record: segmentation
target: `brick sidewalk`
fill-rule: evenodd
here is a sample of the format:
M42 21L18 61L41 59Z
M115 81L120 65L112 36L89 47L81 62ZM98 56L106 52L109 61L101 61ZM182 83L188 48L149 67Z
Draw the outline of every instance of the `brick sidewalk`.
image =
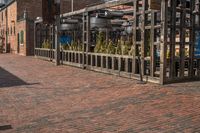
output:
M195 82L161 86L153 84L142 85L138 85L136 81L84 70L67 66L56 67L51 63L29 57L23 57L15 55L5 54L0 56L0 133L58 133L141 133L160 133L164 132L169 133L180 132L191 133L200 132L200 82ZM11 125L13 129L3 130L3 125Z

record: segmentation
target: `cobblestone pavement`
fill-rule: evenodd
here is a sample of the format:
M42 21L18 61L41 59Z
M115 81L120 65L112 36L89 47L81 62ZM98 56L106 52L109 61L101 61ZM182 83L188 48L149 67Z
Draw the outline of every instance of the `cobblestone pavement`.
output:
M172 133L200 133L200 82L194 82L177 84L162 86L153 84L139 85L137 81L80 69L67 66L62 66L56 67L51 63L33 58L7 54L0 55L0 133L87 133Z

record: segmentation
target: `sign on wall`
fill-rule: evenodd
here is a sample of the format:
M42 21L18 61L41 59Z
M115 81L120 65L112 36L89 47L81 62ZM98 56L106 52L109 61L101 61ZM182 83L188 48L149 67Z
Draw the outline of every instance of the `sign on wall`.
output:
M72 40L72 37L70 36L64 36L64 35L60 37L60 41L61 45L71 44Z
M161 0L149 0L149 8L153 10L161 10Z

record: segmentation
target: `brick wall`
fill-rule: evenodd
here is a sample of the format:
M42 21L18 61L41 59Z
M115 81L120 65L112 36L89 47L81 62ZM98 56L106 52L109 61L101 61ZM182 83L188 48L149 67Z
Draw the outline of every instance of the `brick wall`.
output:
M22 17L25 9L26 10L27 10L28 15L30 19L34 20L37 18L35 17L42 16L42 0L17 0L17 14L18 18Z
M74 10L78 10L83 8L87 6L87 5L96 4L94 3L98 3L102 0L74 0ZM61 1L61 13L64 13L71 12L71 0L64 0L66 1Z
M18 17L23 16L23 13L25 9L27 10L29 17L29 18L34 20L37 17L41 17L42 15L42 0L17 0L17 15ZM74 0L74 10L77 10L85 7L85 6L100 2L102 0ZM63 13L70 12L71 10L71 0L61 0L61 13Z

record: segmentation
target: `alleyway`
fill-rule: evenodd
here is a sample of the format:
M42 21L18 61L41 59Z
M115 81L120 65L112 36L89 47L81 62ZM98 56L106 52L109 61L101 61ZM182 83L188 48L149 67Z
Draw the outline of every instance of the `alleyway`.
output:
M4 54L0 56L0 133L86 133L141 133L163 133L181 132L189 133L200 132L200 82L194 82L161 86L153 84L141 85L137 84L137 81L94 72L66 66L55 67L52 63L36 59L32 57L25 57L8 54Z

